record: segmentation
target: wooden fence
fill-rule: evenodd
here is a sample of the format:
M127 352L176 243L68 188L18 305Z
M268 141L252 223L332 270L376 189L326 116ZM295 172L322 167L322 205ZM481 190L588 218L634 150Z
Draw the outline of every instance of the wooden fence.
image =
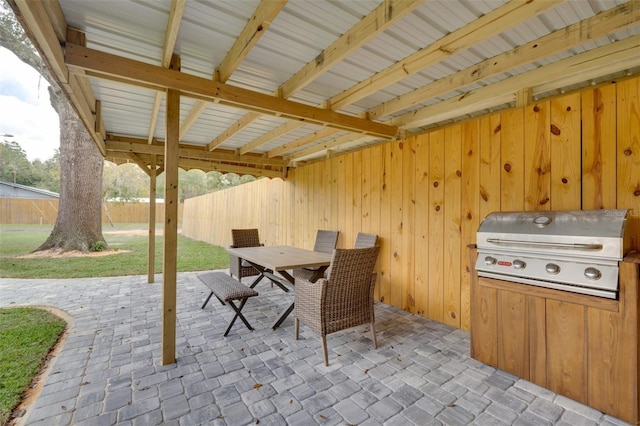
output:
M36 199L14 198L0 198L0 224L47 224L51 225L55 224L58 211L58 199ZM108 224L112 221L114 224L121 223L148 223L149 219L149 204L140 202L109 202L103 204L102 215L103 224ZM156 223L163 223L164 219L164 213L163 204L156 204ZM181 217L183 205L179 205L179 218Z
M474 243L479 221L491 211L589 209L632 209L627 221L633 235L632 247L638 249L640 240L640 80L635 78L613 84L601 85L520 108L515 108L440 128L424 134L324 160L291 171L286 182L278 180L261 180L235 188L186 201L182 228L185 235L222 245L229 244L231 227L258 227L265 244L290 244L311 249L317 228L340 230L339 247L351 247L358 230L380 235L381 251L378 262L377 298L384 302L432 319L465 329L470 327L470 266L467 245Z

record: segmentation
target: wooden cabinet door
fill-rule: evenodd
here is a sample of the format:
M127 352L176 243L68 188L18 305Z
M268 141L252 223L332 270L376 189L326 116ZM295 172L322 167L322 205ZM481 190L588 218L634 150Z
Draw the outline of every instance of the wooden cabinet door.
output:
M529 378L529 344L527 308L526 296L520 293L512 292L504 290L500 290L498 294L498 367L501 369L528 380Z
M586 306L547 299L546 303L547 367L547 388L553 391L585 404L587 404L587 360L586 350L587 346L586 335Z
M590 406L631 423L638 423L640 416L638 409L639 397L638 370L639 363L638 354L638 305L639 301L638 286L638 266L632 263L622 262L620 266L620 311L612 311L590 307L587 312L589 345L588 354L589 383L588 398Z
M470 335L471 339L471 357L491 366L498 367L498 362L497 351L498 347L497 332L497 289L481 285L481 282L487 280L487 278L472 279L471 296L471 331Z
M530 381L542 387L547 387L547 369L546 314L546 299L539 297L531 296L527 296L528 312L530 357L529 361Z

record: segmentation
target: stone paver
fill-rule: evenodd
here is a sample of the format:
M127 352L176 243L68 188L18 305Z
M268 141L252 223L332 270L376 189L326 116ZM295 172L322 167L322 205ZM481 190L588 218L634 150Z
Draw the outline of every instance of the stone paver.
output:
M143 425L314 425L467 425L622 425L626 423L543 388L469 358L469 333L385 305L376 303L376 323L379 349L374 349L366 326L328 336L330 366L324 366L318 336L302 325L299 341L294 339L292 315L274 332L270 326L291 301L292 293L287 294L265 282L258 285L259 296L248 301L243 312L256 330L251 332L238 322L225 339L222 335L233 314L227 307L212 302L203 310L199 307L209 292L193 272L178 274L176 364L161 366L161 275L155 284L148 284L145 276L56 280L0 279L0 307L28 305L50 306L63 311L71 318L69 336L52 365L39 396L19 423L31 425L105 425L120 424Z

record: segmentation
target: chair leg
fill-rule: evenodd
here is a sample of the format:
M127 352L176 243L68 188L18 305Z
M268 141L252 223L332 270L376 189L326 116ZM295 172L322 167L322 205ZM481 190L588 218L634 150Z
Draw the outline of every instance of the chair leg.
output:
M298 340L299 338L299 319L296 317L294 320L294 324L295 340Z
M377 349L377 341L375 327L375 323L376 322L372 321L370 326L372 338L374 344L374 348Z
M326 336L321 336L322 347L325 366L329 366L328 355L327 344L326 340Z

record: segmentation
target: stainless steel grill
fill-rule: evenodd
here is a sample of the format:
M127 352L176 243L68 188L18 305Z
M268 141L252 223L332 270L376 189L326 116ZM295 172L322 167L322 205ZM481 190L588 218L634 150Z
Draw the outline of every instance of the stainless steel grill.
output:
M479 276L615 299L618 294L618 263L624 256L629 244L629 239L625 234L625 229L627 210L582 210L578 211L536 212L501 212L489 214L480 224L477 234L477 256L476 269Z

